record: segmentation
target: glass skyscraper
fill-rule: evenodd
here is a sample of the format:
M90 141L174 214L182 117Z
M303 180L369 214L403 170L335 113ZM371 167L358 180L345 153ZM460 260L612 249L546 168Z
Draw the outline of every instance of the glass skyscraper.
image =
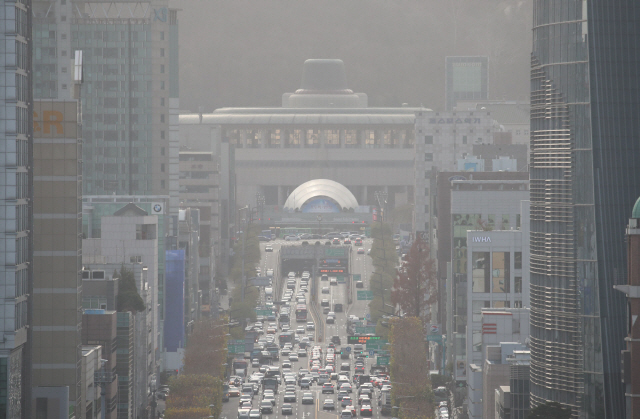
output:
M531 71L531 263L531 396L532 408L547 401L556 401L573 409L573 418L624 418L624 392L620 372L620 356L626 332L624 294L615 292L612 287L626 282L626 252L624 236L628 213L640 191L640 46L640 3L634 0L536 0L534 4L533 45Z
M33 97L31 89L31 0L5 0L0 2L0 153L0 247L0 321L0 418L30 418L31 372L31 352L29 323L31 319L30 301L29 296L32 292L32 245L33 159Z

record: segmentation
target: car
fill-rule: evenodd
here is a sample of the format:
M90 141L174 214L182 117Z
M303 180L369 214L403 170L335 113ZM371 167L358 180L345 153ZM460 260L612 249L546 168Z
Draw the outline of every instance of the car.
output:
M265 246L265 252L273 252L273 247L269 245Z
M260 409L261 413L273 413L273 409L274 405L268 400L263 400L260 405Z
M323 403L323 410L335 410L335 403L333 399L325 399Z
M356 288L364 288L364 284L362 280L358 280L357 282L356 280Z
M329 279L328 275L327 274L323 274L322 276L321 274L321 281L328 281Z
M293 390L292 392L285 392L284 397L284 402L291 402L295 403L296 401L296 394Z
M353 418L353 415L351 411L347 409L343 409L339 417L341 419L349 419Z
M284 403L281 408L281 414L284 415L292 415L293 413L293 405L289 403Z
M240 391L237 387L233 386L229 386L228 395L231 397L240 397Z
M252 419L261 419L262 417L261 410L259 409L251 409L249 413L249 418Z
M351 397L349 396L343 396L342 400L341 401L341 405L343 408L347 406L352 405L353 402Z
M367 405L362 405L360 409L360 415L363 416L367 416L371 417L372 415L372 409L370 404L365 404Z
M301 389L309 389L312 381L313 380L309 377L305 376L306 377L302 377L299 381L299 384Z
M322 389L322 394L329 393L334 394L335 392L335 390L333 385L331 382L327 382L323 384Z
M281 363L281 367L284 369L291 368L292 366L291 361L284 361Z
M291 362L295 362L299 361L299 358L297 354L295 353L293 353L289 355L289 361Z
M269 393L264 395L263 400L269 401L274 407L276 403L276 399L274 394L273 393Z
M309 330L315 330L315 324L312 322L307 322L306 329Z
M307 354L306 350L302 349L298 350L297 354L299 358L302 357L307 357L308 354Z
M351 243L351 239L349 238L345 238L343 242L343 244L348 245L352 244Z
M354 244L356 246L362 246L363 242L364 241L360 238L356 238Z
M330 285L338 285L337 278L333 277L331 278L330 279Z
M305 334L305 327L303 326L298 326L296 329L295 333L298 334Z
M324 306L323 309L323 314L328 314L330 312L330 308L328 304L328 303L327 301L327 306Z
M330 290L329 287L322 287L321 292L323 294L330 294Z
M348 393L352 393L352 387L350 383L344 383L340 386L340 390L344 390L348 392Z
M329 324L335 324L335 316L329 314L326 319L326 323Z
M334 245L340 245L341 243L340 239L336 238L335 238L330 242Z
M310 392L304 392L302 398L302 404L314 404L315 402L315 400L312 393Z
M271 238L270 237L262 236L258 236L258 241L261 242L267 242L271 241Z
M330 306L329 299L322 299L321 302L321 306L324 307L328 307Z
M350 397L348 393L345 391L339 391L337 397L340 402L344 397Z
M365 254L365 252L364 248L361 247L357 249L357 254Z
M249 419L250 409L241 407L238 411L238 419Z
M360 395L358 401L359 405L364 405L368 404L369 405L371 404L371 400L368 395Z

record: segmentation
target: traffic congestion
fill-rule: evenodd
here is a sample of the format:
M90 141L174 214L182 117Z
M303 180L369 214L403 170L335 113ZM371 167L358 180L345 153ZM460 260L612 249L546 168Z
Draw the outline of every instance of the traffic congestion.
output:
M229 379L222 418L234 419L294 417L307 418L334 418L377 417L388 414L392 384L389 379L387 365L377 365L378 351L368 350L366 344L349 342L362 333L355 333L354 324L362 325L367 323L367 301L356 298L356 286L331 274L313 274L314 269L279 273L278 253L283 245L303 246L302 241L285 239L261 243L260 271L274 275L272 284L261 291L261 303L272 308L268 316L258 316L256 322L246 325L245 334L254 337L253 351L235 355ZM351 274L359 275L357 288L369 289L369 276L373 269L370 257L362 249L370 249L372 240L355 233L331 239L332 244L350 246Z

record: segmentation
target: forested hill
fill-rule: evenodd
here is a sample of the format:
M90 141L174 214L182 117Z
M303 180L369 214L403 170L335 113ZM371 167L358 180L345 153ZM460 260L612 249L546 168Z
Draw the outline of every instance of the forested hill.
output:
M532 0L204 0L172 0L171 7L179 8L180 42L180 86L181 108L196 111L200 105L207 111L226 106L281 106L281 94L299 89L303 61L309 58L341 58L346 64L348 82L352 91L368 93L370 106L398 106L404 102L414 105L423 104L434 109L444 109L444 62L447 55L486 55L490 57L489 99L528 100L532 13Z

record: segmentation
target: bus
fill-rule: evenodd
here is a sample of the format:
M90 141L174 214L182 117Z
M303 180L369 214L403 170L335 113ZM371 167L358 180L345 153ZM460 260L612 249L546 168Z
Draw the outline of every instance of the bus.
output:
M307 308L306 304L298 304L296 307L296 313L295 311L296 317L296 322L306 322L307 320Z
M280 347L283 347L286 343L290 343L293 344L293 332L281 332L278 337Z

